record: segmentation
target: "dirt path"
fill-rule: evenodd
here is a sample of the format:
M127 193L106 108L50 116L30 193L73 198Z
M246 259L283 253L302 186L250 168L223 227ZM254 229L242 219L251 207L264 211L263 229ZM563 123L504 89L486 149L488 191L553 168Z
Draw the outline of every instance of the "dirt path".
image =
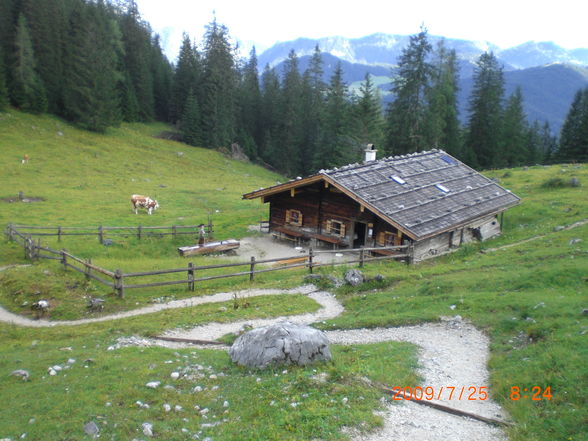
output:
M420 346L419 360L420 364L419 373L423 379L422 387L430 386L438 393L449 386L461 388L488 386L487 362L489 341L485 335L457 316L453 318L444 318L441 323L393 328L327 331L328 340L336 344L362 344L386 341L407 341ZM384 420L384 429L362 436L350 431L354 441L412 440L493 441L507 440L506 436L501 429L483 423L405 401L386 404L381 414ZM308 324L336 317L345 310L332 294L315 290L314 286L308 285L290 290L249 290L238 292L240 298L274 294L306 294L322 306L317 312L270 319L258 319L228 323L211 323L188 330L170 330L163 335L167 336L212 340L231 332L236 332L246 324L256 327L287 319L295 322ZM194 306L199 304L230 301L235 293L229 292L202 297L197 297L160 304L118 314L92 319L50 322L45 320L33 320L16 315L0 308L0 321L23 326L39 327L70 326L118 319L170 309ZM506 419L506 415L498 405L490 399L473 401L457 398L457 394L450 400L448 393L440 393L438 402L456 408L492 418ZM187 345L133 337L120 338L110 349L132 345L182 347Z

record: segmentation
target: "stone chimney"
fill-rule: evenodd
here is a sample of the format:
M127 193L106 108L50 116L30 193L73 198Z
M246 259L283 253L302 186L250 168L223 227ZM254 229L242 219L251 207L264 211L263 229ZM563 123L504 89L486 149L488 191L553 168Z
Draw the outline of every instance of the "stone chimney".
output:
M375 144L367 144L365 151L365 161L363 162L371 162L376 160L376 156L377 150L374 145Z

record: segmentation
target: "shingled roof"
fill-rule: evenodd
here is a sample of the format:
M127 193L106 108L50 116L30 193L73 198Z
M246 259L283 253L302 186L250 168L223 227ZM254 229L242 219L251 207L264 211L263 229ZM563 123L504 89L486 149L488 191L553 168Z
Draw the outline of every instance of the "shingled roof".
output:
M432 150L424 152L386 158L361 164L354 164L330 170L321 170L318 174L246 194L242 198L250 199L274 194L321 180L327 181L416 240L424 239L469 223L484 216L497 213L519 203L519 198L490 179L485 177L442 150Z

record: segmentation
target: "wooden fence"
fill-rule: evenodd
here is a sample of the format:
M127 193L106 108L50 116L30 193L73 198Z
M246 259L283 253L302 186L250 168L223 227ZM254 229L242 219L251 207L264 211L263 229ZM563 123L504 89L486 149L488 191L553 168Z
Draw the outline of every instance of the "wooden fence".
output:
M79 227L48 226L31 226L10 224L7 228L7 235L13 230L29 236L39 237L44 236L57 236L59 242L63 236L97 236L102 245L107 236L114 237L119 236L129 237L133 236L139 239L152 236L159 237L170 235L175 237L182 235L190 235L197 236L199 231L199 226L183 226L179 225L165 226L145 226L119 227L115 226ZM205 231L209 239L213 237L214 231L212 223L205 226Z
M42 245L40 238L35 242L31 234L19 231L17 227L11 224L7 228L5 232L8 239L23 244L26 258L31 260L40 259L50 259L59 261L66 268L70 268L85 275L87 279L92 279L114 289L115 293L122 298L126 289L135 289L185 284L188 290L194 291L196 282L244 276L249 277L250 282L254 280L256 274L305 267L312 274L315 268L325 266L344 265L358 263L360 268L367 262L385 260L404 260L409 264L413 252L412 247L407 245L388 247L350 249L338 250L315 250L310 247L308 255L299 255L280 258L257 260L252 256L249 261L223 264L196 266L190 261L186 267L142 272L134 272L126 273L119 269L112 271L104 269L92 264L91 259L84 260L69 253L65 250L58 251ZM183 279L148 283L125 283L128 279L169 274L186 273ZM355 253L353 260L346 260L339 262L321 263L316 261L317 256L323 254L336 254L338 253ZM234 273L197 276L209 270L213 270L243 267ZM373 252L385 252L391 254L380 256L372 256Z

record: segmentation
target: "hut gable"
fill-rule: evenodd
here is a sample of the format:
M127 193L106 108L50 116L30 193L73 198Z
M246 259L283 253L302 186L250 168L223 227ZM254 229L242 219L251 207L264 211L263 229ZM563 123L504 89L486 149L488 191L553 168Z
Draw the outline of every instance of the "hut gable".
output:
M322 170L311 176L246 194L244 199L264 198L284 192L296 192L298 188L324 181L326 185L331 185L359 204L362 210L367 209L415 241L421 241L472 223L478 219L487 218L519 203L519 198L490 179L485 177L442 150L432 150L425 152L386 158L361 164L354 164L330 170Z

